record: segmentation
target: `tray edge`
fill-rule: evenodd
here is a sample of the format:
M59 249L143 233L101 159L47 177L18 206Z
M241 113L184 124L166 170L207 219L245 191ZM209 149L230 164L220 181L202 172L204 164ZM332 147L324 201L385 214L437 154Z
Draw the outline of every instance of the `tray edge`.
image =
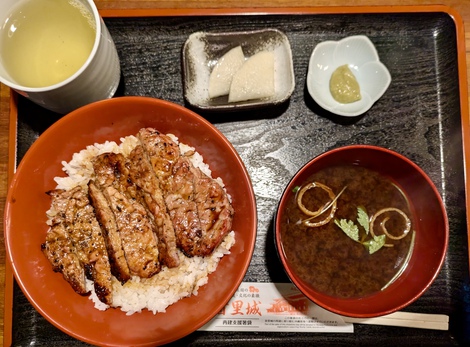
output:
M105 18L122 17L154 17L179 16L254 15L288 14L292 15L323 14L398 13L423 13L442 12L448 14L453 20L456 27L456 35L460 102L462 126L462 139L463 151L466 206L470 206L469 178L470 170L470 121L466 55L464 23L460 13L451 7L444 5L436 5L396 6L389 6L307 7L292 7L252 8L213 8L209 9L193 8L178 9L174 8L162 9L99 9L100 15ZM3 346L10 346L12 342L12 332L13 324L12 320L13 308L13 274L10 263L5 256L5 284L3 330ZM16 169L16 157L17 117L18 113L17 106L17 93L10 90L9 110L4 113L9 115L9 137L7 181L8 187ZM470 249L470 235L468 231L470 227L470 212L466 207L468 244L466 249ZM470 252L468 258L470 263Z

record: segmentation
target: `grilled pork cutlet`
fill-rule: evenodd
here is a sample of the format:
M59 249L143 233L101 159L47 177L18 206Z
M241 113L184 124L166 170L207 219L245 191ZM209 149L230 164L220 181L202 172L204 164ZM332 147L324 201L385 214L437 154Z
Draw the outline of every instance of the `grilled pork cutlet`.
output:
M219 183L205 174L198 168L195 167L187 157L181 156L177 161L173 167L173 174L171 182L171 189L173 193L167 196L166 202L169 206L173 206L174 215L173 220L183 226L187 225L188 212L180 206L191 206L191 210L189 211L190 221L196 221L192 228L183 229L177 234L178 246L182 249L184 253L190 256L206 256L211 254L231 229L233 214L233 209L226 193ZM181 203L183 199L185 203Z
M223 187L192 164L188 157L181 155L177 144L169 137L160 133L154 129L148 128L140 130L137 136L142 144L150 159L153 168L160 181L168 211L175 230L177 245L187 256L208 256L218 246L224 237L231 229L234 210Z
M88 191L91 202L94 207L96 217L102 227L102 231L107 250L112 274L122 283L124 283L130 279L130 272L124 253L120 236L114 215L103 193L92 180L88 185Z
M80 260L85 270L86 277L94 282L95 292L100 300L107 304L112 304L112 289L110 265L104 239L102 235L101 228L95 216L93 208L90 204L87 192L79 186L69 191L62 192L63 198L68 198L69 203L68 205L66 223L68 222L69 234L76 249Z
M54 271L62 273L63 277L71 286L75 292L81 295L88 295L89 293L86 289L85 275L84 268L82 267L69 236L65 226L61 223L58 223L51 226L46 235L45 243L41 244L41 249L49 261L52 265Z
M137 136L149 158L153 169L161 184L163 192L169 190L166 183L168 178L172 177L172 168L175 162L180 156L180 152L178 144L173 141L170 137L159 132L159 131L152 128L141 128L138 133Z
M106 199L115 219L125 256L131 275L135 275L143 278L147 278L151 277L160 271L161 267L159 260L157 240L155 235L153 226L149 219L146 209L137 201L131 196L135 194L136 187L132 184L126 168L126 160L122 154L106 153L96 157L93 161L93 166L95 174L95 183L102 192Z
M194 256L193 248L202 236L202 232L200 222L197 211L197 207L193 199L193 179L187 177L192 174L187 159L181 156L178 145L169 136L162 134L156 130L151 128L145 128L140 130L137 136L149 158L153 169L159 180L162 189L169 215L174 227L176 238L176 245L188 256Z
M132 180L141 190L144 204L148 209L151 215L155 224L158 241L159 255L160 262L171 268L179 266L180 263L177 251L175 233L171 219L167 212L167 208L164 200L158 179L152 169L151 163L142 146L138 145L130 153L128 162L129 168L129 174Z
M199 218L201 222L202 234L197 246L193 253L200 256L206 256L212 253L214 249L218 246L226 235L231 230L234 211L227 194L221 185L215 180L204 173L198 168L193 167L193 176L195 180L194 184L195 190L194 197L197 207Z
M195 189L194 185L195 179L189 159L184 157L180 157L173 167L173 174L169 180L169 191L166 196L165 200L169 210L175 229L178 247L188 256L192 257L199 254L198 249L198 245L201 241L202 237L202 228L196 203L194 199L194 193Z
M84 275L94 282L95 291L99 299L106 304L111 304L112 299L111 292L112 288L111 279L111 272L104 240L102 235L100 226L94 214L93 208L90 204L86 191L79 186L68 191L62 190L55 190L48 192L52 199L52 207L58 214L51 220L55 227L60 226L60 228L54 228L53 233L62 232L66 231L68 240L73 247L68 249L74 254L70 257L77 258L81 266L84 270ZM80 280L82 275L80 270Z

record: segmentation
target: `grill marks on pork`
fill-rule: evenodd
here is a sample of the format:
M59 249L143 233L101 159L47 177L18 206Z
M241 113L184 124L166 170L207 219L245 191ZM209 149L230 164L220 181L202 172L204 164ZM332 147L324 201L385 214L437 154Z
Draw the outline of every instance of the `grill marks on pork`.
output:
M153 227L148 217L146 209L136 200L136 188L131 181L126 166L126 159L121 154L105 153L95 158L93 162L93 166L95 173L95 182L104 195L113 214L122 244L123 251L129 268L130 274L145 278L151 277L160 271L161 266L158 260L158 253L157 240L155 236Z
M124 283L131 278L130 272L124 253L122 246L122 243L114 215L102 191L97 187L93 181L90 181L88 185L88 193L93 206L95 207L95 214L101 226L109 257L111 272L121 283Z
M103 303L111 304L111 271L104 239L102 235L101 228L95 216L93 208L90 204L87 193L80 186L69 191L55 190L48 192L52 199L52 207L58 213L52 220L52 226L47 235L43 249L49 259L59 263L54 267L60 270L72 286L74 290L82 294L86 293L84 276L93 281L96 294Z
M65 227L63 224L57 224L52 226L46 235L46 241L41 246L42 249L47 258L52 265L55 272L60 272L66 281L70 284L74 291L82 295L87 295L84 269L81 264L78 257L75 252L75 248L72 243Z
M173 175L173 166L180 156L178 144L173 141L169 136L165 135L154 129L150 128L143 128L138 132L137 137L142 145L150 160L153 169L160 182L161 187L164 192L168 191L168 179Z
M174 227L177 245L187 256L193 256L195 246L199 241L202 236L202 232L199 218L197 214L197 207L193 199L194 188L192 179L188 179L187 175L191 175L190 164L188 160L180 155L179 147L170 137L150 128L146 128L140 130L137 136L141 142L145 150L149 155L153 169L160 182L168 211L170 217Z
M198 211L198 215L201 221L202 237L196 250L196 255L206 255L211 253L221 242L227 233L231 230L234 211L232 206L225 191L218 182L205 174L198 168L193 167L193 176L195 181L194 186L195 188L194 197Z
M196 255L197 246L202 237L202 232L201 225L195 201L193 200L194 186L189 162L186 158L180 157L173 167L173 174L169 180L168 189L165 200L169 210L169 213L175 227L175 231L178 245L183 252L190 257Z
M219 245L225 235L230 231L233 215L233 209L223 188L214 180L206 175L200 170L195 168L188 158L181 155L177 144L169 137L151 128L140 129L137 136L150 158L152 166L160 182L168 211L175 230L177 246L188 256L207 256Z
M180 263L176 245L175 232L170 217L169 217L158 179L152 169L150 161L142 146L138 144L130 154L128 162L129 168L129 172L131 179L141 190L144 206L148 208L151 217L154 222L158 239L159 257L160 262L171 268L179 266Z

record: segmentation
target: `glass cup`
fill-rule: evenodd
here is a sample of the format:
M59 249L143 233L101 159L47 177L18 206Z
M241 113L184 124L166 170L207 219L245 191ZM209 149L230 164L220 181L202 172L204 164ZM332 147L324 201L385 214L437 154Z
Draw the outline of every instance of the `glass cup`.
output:
M87 104L112 97L118 88L120 77L120 66L119 59L114 42L110 34L98 12L93 0L45 0L50 1L66 1L70 3L81 4L96 28L93 45L91 52L81 67L69 77L52 85L37 87L30 87L17 83L5 67L5 60L1 57L5 50L0 50L0 81L20 94L37 104L52 111L63 114L67 113ZM11 17L17 7L25 3L38 0L0 0L0 35L5 30L9 30L10 34L14 34L15 24ZM74 39L79 40L78 34Z

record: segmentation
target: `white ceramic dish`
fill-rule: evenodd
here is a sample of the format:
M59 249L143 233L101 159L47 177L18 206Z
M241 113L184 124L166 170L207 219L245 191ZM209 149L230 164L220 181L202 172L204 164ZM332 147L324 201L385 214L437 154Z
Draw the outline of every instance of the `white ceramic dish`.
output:
M119 57L113 39L99 13L94 1L88 0L80 0L83 10L89 12L90 19L96 27L94 44L90 54L83 65L71 76L63 81L50 86L42 87L28 87L18 84L9 74L0 63L0 82L15 90L23 96L43 107L61 114L66 114L84 105L100 100L111 98L115 93L119 85L121 72ZM7 17L21 1L15 0L0 0L0 21L7 31ZM16 28L14 22L10 21L12 29ZM55 30L53 26L50 30Z
M368 111L377 100L384 94L391 82L391 76L388 70L384 64L380 62L377 51L374 45L368 37L361 35L347 37L339 41L325 41L318 44L314 49L310 58L307 79L307 88L314 101L325 110L338 115L351 117L360 115ZM336 101L331 94L329 87L329 83L332 73L340 66L347 64L355 76L360 86L362 99L358 101L347 104L343 104Z
M279 104L289 99L295 87L295 81L290 43L286 35L277 29L265 29L261 30L221 33L197 32L190 35L183 48L183 67L184 95L188 103L200 109L212 111L235 111ZM211 99L209 95L209 78L211 71L221 57L227 52L238 45L242 46L245 59L263 50L274 52L275 64L274 88L275 92L272 97L263 99L256 99L229 104L227 95Z

